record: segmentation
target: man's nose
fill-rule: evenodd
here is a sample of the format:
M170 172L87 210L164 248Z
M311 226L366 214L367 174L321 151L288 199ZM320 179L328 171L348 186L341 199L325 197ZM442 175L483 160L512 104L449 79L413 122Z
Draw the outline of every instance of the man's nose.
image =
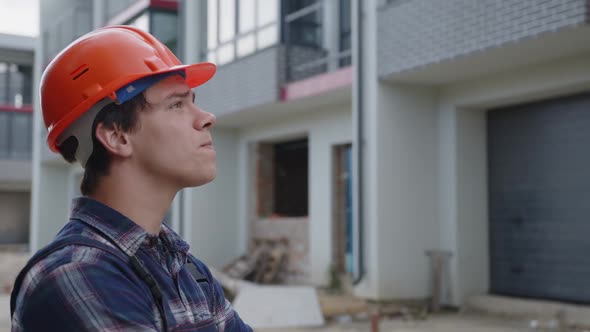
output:
M216 116L213 114L205 111L198 107L196 107L197 109L197 116L195 121L195 125L196 129L201 130L206 128L209 129L215 125L216 121Z

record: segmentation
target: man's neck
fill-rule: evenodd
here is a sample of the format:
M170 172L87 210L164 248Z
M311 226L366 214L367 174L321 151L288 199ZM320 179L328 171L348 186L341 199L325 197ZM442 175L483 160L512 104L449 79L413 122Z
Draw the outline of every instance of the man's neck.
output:
M90 197L116 210L130 219L151 234L158 234L164 218L177 191L171 188L167 190L153 181L126 176L119 176L111 174L100 179L100 183L94 192Z

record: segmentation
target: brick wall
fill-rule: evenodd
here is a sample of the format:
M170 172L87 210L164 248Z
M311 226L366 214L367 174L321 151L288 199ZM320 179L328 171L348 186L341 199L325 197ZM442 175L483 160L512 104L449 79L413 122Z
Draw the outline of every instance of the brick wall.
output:
M281 77L279 67L280 47L272 47L218 68L218 72L211 81L196 90L197 98L197 104L204 109L219 116L278 101L280 89L280 81Z
M493 47L497 47L552 31L588 23L588 0L435 0L394 0L378 9L378 71L380 76L387 75L477 52Z

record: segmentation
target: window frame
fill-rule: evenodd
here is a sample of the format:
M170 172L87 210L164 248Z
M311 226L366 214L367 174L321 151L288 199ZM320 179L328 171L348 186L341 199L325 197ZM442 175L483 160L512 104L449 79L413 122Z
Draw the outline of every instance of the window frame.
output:
M275 45L280 42L280 7L281 5L280 0L275 0L276 7L275 20L261 25L260 26L259 5L269 0L253 0L254 12L254 27L244 31L240 31L240 0L230 0L234 2L234 16L233 35L231 39L221 42L220 38L221 32L221 21L220 0L210 0L206 1L207 11L207 30L205 50L205 56L208 61L221 65L225 65ZM215 43L211 43L211 48L210 46L209 29L210 25L209 16L209 7L213 2L216 6L215 15ZM252 50L248 50L241 54L239 50L240 42L249 36L253 36L253 42L254 46ZM273 28L274 37L272 41L267 43L262 43L260 36L264 31ZM231 55L226 59L221 59L220 51L224 48L231 49Z

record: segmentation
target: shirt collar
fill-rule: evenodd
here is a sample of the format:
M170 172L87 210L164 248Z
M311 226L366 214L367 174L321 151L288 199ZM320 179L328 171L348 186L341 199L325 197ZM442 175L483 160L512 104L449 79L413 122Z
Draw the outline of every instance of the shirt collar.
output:
M72 200L72 206L71 219L77 219L87 224L100 232L105 237L116 245L129 256L134 256L148 234L147 231L119 212L102 203L87 197L79 197ZM186 256L189 250L189 246L184 240L165 224L162 224L159 236L171 252L177 252Z

